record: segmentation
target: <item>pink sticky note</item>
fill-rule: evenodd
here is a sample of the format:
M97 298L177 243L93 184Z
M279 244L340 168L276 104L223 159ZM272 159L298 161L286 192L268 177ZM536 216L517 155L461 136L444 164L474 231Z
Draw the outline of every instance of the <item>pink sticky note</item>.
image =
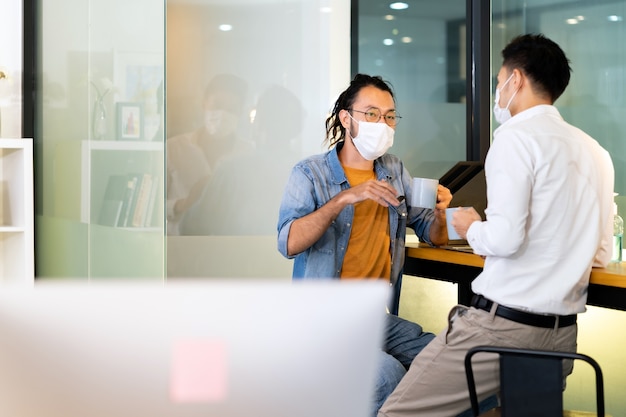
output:
M227 369L227 358L226 347L224 341L208 340L182 340L174 343L172 354L171 376L170 383L170 395L173 402L184 403L194 403L203 402L210 403L224 401L227 395L227 384L228 380Z

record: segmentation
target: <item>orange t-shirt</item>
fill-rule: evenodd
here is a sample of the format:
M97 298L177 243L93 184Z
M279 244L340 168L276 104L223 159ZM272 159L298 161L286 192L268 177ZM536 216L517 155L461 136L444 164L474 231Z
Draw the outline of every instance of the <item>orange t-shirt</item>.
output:
M354 205L354 218L350 236L340 276L342 279L349 278L379 278L390 279L391 264L388 209L371 200L365 200ZM374 170L359 170L343 166L349 183L353 187L369 180L375 180L376 176Z

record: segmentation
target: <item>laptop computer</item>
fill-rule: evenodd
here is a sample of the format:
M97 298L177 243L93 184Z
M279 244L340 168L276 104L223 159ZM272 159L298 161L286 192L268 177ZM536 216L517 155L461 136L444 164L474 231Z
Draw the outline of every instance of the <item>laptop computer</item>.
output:
M96 284L39 284L32 290L3 290L0 294L0 399L2 415L26 417L142 417L244 417L364 417L368 415L382 337L388 286L381 282L302 282L232 279L170 283L164 285L116 283Z

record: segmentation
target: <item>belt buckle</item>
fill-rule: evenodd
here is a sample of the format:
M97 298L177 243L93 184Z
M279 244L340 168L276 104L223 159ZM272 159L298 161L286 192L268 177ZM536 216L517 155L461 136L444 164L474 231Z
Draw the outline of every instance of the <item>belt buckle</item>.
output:
M489 311L493 303L491 300L489 300L482 296L478 295L476 295L474 300L474 304L477 308Z

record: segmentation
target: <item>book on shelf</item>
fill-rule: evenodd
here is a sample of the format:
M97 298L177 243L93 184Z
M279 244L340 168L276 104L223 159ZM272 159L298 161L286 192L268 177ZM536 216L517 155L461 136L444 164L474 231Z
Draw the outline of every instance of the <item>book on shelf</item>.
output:
M98 224L109 226L117 226L122 213L125 193L126 179L126 175L111 175L108 180L98 218Z
M152 187L146 215L144 223L144 227L150 227L154 225L155 221L154 219L156 210L158 210L154 207L158 205L158 202L164 198L159 191L161 189L158 177L154 176L152 180ZM159 199L156 197L160 197Z
M122 215L119 220L118 227L129 227L131 222L132 217L134 208L134 204L136 200L136 195L138 187L139 179L139 174L129 174L125 176L127 180L126 184L124 202L122 210Z
M131 225L133 227L145 227L145 221L148 210L152 188L153 179L151 174L146 173L142 175L140 183L136 193L136 198Z
M122 175L111 175L108 180L99 215L98 224L117 227L130 228L154 227L157 216L158 207L162 204L162 187L158 177L148 173L131 173Z

